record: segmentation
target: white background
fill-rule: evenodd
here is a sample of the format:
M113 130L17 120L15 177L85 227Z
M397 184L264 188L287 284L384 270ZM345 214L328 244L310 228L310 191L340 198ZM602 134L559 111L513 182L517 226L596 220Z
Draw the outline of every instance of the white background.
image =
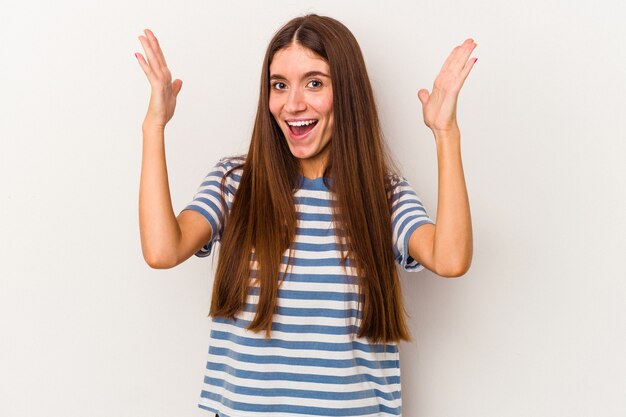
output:
M175 115L166 130L168 172L175 213L190 201L205 174L221 156L246 151L255 114L262 57L272 34L290 18L309 12L333 16L351 28L363 49L389 147L434 219L437 206L437 162L434 138L423 122L417 90L429 88L452 48L470 36L479 43L472 56L480 57L461 91L458 111L464 165L474 227L474 256L471 270L461 279L443 279L427 271L401 276L415 343L401 343L404 417L625 416L626 412L626 281L622 257L626 248L626 154L625 133L626 61L624 9L620 2L510 1L230 1L73 1L37 2L0 0L0 237L0 415L4 417L57 416L123 417L208 416L196 406L201 387L209 332L208 306L213 276L210 258L193 258L173 270L152 270L142 259L138 222L138 193L141 159L141 125L149 99L149 84L133 54L143 52L137 36L150 27L159 38L174 77L184 80Z

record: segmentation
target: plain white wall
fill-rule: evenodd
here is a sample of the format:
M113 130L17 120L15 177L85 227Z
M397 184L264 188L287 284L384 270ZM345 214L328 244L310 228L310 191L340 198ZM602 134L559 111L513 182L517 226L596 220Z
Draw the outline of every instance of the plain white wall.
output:
M0 415L8 417L45 416L138 417L207 416L196 405L202 382L209 331L207 314L213 276L210 258L194 258L172 270L151 270L142 259L138 223L138 192L141 156L141 124L149 99L149 85L133 54L143 51L137 38L147 26L158 36L173 74L184 81L175 116L166 129L167 157L172 200L176 214L189 202L206 172L219 157L246 150L255 113L262 56L272 33L290 18L310 11L333 16L351 28L364 51L388 142L401 167L434 219L437 205L437 160L433 135L423 123L417 90L431 87L441 65L454 46L471 36L479 43L472 56L480 57L461 92L459 107L463 160L471 205L475 248L472 269L460 279L443 279L427 271L401 276L415 342L401 344L404 417L626 416L626 275L622 266L626 231L625 107L626 85L625 11L621 2L489 1L235 1L59 1L55 2L0 0L0 196L1 200L0 363Z

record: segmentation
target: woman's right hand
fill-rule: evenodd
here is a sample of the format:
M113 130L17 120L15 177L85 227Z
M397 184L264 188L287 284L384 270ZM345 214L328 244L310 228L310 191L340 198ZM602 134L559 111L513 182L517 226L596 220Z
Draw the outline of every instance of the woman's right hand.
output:
M144 29L145 36L139 36L139 39L145 51L148 61L139 53L135 54L141 67L146 75L151 86L151 95L148 110L144 122L144 126L148 125L152 127L156 127L164 129L166 124L173 116L176 104L176 98L182 87L182 80L177 79L172 82L171 74L167 66L164 56L157 39L149 29Z

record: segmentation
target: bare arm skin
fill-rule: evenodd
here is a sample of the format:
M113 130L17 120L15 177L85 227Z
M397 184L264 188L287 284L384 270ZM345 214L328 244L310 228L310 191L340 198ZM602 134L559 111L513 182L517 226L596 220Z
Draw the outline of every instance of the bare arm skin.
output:
M181 263L193 255L211 236L210 224L199 214L190 210L184 211L176 217L172 208L166 164L164 131L166 124L173 116L176 103L176 98L182 87L182 81L177 79L173 83L162 52L157 40L151 31L145 30L146 36L138 37L147 55L147 62L140 53L136 54L139 63L151 84L151 96L148 110L142 126L143 140L142 161L139 196L139 221L142 251L145 261L153 268L171 268Z
M434 84L431 95L424 89L419 91L418 96L422 104L425 124L433 131L436 140L438 161L438 204L436 225L429 224L418 227L409 238L409 254L428 269L443 277L457 277L465 274L470 267L473 254L473 241L469 201L464 176L461 157L460 132L456 119L456 108L460 89L477 59L468 59L476 44L473 40L468 39L461 45L456 47L445 62Z
M464 275L470 267L473 249L471 220L469 202L462 168L459 135L455 137L439 138L437 142L439 188L438 193L437 221L436 225L428 224L420 226L414 231L409 240L409 253L428 269L443 277L458 277Z

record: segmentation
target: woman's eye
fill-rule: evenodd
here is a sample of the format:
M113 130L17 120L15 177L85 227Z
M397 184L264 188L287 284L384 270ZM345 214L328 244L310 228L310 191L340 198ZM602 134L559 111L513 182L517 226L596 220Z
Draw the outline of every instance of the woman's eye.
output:
M276 82L272 84L272 87L275 89L280 90L284 89L285 85L283 82Z
M309 82L310 85L314 83L316 83L316 85L312 85L312 87L317 88L317 87L321 87L322 83L318 80L313 80Z

